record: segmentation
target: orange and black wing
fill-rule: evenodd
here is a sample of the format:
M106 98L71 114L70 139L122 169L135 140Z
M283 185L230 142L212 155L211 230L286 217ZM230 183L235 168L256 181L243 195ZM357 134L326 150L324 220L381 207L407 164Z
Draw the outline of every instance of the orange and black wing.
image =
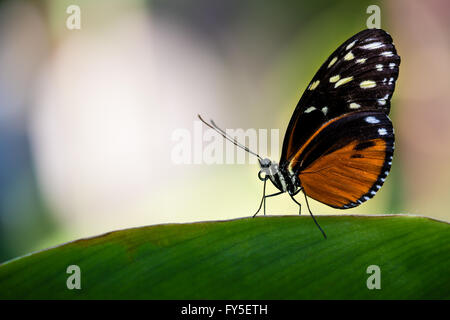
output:
M381 29L365 29L347 40L335 50L320 68L311 81L297 105L290 121L284 138L280 166L283 167L306 141L326 122L347 113L356 111L375 110L388 114L390 110L390 100L395 88L395 82L398 76L400 60L390 35Z
M390 169L394 148L394 131L389 117L383 111L363 111L345 114L327 122L320 127L291 158L288 164L288 172L296 172L307 196L333 207L343 209L354 207L373 197L381 187Z

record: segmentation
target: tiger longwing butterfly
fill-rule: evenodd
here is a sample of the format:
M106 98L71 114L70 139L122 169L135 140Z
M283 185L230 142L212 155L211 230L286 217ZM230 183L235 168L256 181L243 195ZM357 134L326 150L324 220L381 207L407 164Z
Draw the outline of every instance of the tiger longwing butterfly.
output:
M301 207L294 197L298 192L303 191L309 212L314 221L325 237L326 235L312 214L307 200L307 196L334 208L343 209L353 208L373 197L383 184L390 170L394 148L394 129L388 116L390 109L390 102L398 75L400 61L390 35L381 29L366 29L353 36L336 49L320 68L307 87L295 109L285 135L279 164L268 159L264 159L244 146L228 135L213 122L207 123L199 116L204 123L238 146L258 157L261 169L258 175L264 183L262 199L256 215L264 203L264 215L266 198L287 192L295 203ZM280 192L265 196L266 182L268 178Z

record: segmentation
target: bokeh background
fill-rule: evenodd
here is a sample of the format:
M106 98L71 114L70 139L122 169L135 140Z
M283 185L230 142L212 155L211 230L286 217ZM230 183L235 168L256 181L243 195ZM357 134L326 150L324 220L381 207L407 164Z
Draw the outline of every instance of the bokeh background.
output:
M384 186L373 200L355 209L338 211L311 200L314 214L362 214L407 213L424 215L450 221L450 109L448 96L450 77L450 1L339 1L175 0L48 0L34 1L0 1L0 262L36 250L79 238L123 228L163 223L230 219L254 214L260 199L263 184L257 179L258 166L249 164L221 165L177 165L172 162L173 132L180 128L193 132L196 113L202 113L228 128L280 129L280 143L293 110L307 84L321 64L336 47L350 36L366 27L367 6L375 4L381 8L381 27L392 35L402 60L397 88L392 101L392 117L396 131L396 151L391 173ZM268 212L272 214L296 214L297 207L285 195L268 201ZM66 8L73 3L81 7L81 30L68 30Z

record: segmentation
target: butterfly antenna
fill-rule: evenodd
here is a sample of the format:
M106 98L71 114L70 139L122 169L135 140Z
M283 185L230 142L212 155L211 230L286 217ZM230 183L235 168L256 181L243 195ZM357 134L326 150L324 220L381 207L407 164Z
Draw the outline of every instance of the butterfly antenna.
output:
M306 202L308 210L313 220L319 229L322 233L326 240L327 238L327 237L325 233L316 220L310 209L307 197L304 191L303 192L303 193L305 197Z
M237 138L233 138L227 134L224 130L218 127L213 120L210 120L210 123L206 122L198 113L198 118L206 125L217 132L221 135L227 140L231 142L238 147L242 148L243 149L249 153L256 156L258 159L263 160L258 154L252 151L247 147L239 143L236 139Z

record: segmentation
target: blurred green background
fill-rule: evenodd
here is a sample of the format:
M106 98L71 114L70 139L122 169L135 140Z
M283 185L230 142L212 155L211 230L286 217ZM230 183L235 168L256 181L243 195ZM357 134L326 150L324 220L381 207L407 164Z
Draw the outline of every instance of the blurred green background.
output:
M174 131L183 128L192 132L196 113L207 115L226 128L245 128L280 129L280 146L288 121L304 89L321 64L338 45L357 32L366 28L367 6L375 4L381 8L381 27L392 35L402 60L399 78L392 103L392 114L396 135L396 151L391 172L384 186L373 200L355 209L338 211L311 200L314 214L359 214L412 213L450 221L450 110L446 94L449 88L450 60L450 1L300 1L134 0L0 1L0 262L30 252L75 239L123 228L161 223L230 219L254 214L260 199L262 186L257 178L258 166L253 164L219 165L175 165L171 158ZM268 201L268 213L273 214L296 214L297 207L284 195ZM81 30L68 30L66 8L73 3L81 7Z

